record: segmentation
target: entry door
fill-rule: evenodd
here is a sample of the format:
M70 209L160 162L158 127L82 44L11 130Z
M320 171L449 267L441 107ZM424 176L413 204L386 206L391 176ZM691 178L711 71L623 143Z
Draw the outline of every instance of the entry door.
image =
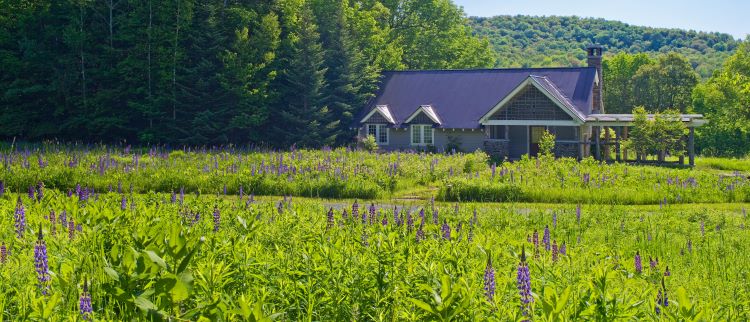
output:
M546 128L547 127L541 126L530 126L529 129L530 132L529 137L530 137L529 144L530 144L529 149L529 156L537 156L539 153L539 143L542 136Z

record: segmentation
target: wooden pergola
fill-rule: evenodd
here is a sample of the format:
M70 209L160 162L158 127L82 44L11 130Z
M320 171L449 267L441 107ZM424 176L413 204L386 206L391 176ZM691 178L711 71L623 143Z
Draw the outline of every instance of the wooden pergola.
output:
M637 159L630 160L628 157L628 151L621 149L621 141L627 139L629 127L633 126L634 118L634 114L591 114L586 119L586 124L592 126L592 144L595 150L594 158L606 161L610 156L609 148L615 146L615 160L619 162L637 161ZM684 138L687 142L689 165L694 167L695 163L694 138L694 129L709 122L700 114L681 114L680 119L686 126L689 130L689 134ZM604 132L604 139L601 138L601 131L605 128L613 128L616 134L613 142L609 138L609 131ZM680 156L679 163L684 165L684 156ZM654 115L649 113L648 119L653 121ZM602 159L602 151L603 147L607 151Z

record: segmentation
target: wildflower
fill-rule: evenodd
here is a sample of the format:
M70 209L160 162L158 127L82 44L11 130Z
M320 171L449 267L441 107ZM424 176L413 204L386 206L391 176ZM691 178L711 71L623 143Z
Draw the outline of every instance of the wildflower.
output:
M345 221L348 219L348 214L346 209L343 209L342 213L341 217L342 215L342 220Z
M650 257L649 258L649 262L651 270L656 269L656 268L658 264L658 258L654 259Z
M214 230L214 232L218 232L219 231L220 223L220 212L217 206L215 206L213 214Z
M173 189L171 193L171 198L170 200L173 205L176 201L176 195Z
M637 250L634 260L635 271L639 274L642 273L642 266L641 257L638 251Z
M662 314L661 313L661 305L663 302L663 296L662 291L663 290L659 289L656 299L655 312L658 315Z
M279 214L283 214L284 207L283 205L283 201L279 201L278 205L277 206L277 211Z
M64 230L67 226L67 215L66 210L63 210L61 214L60 215L59 220Z
M438 224L439 222L439 210L437 209L433 209L432 220L433 220L433 224Z
M363 246L369 246L368 237L367 233L363 227L363 229L361 238Z
M56 215L53 209L52 211L51 209L49 217L50 227L50 232L52 236L55 236L56 234Z
M567 251L566 243L564 241L560 247L560 254L562 255L566 255Z
M376 216L376 208L373 203L372 202L368 210L369 212L369 223L371 224L377 219Z
M416 242L418 242L425 239L425 235L423 229L425 222L424 218L423 218L417 230L415 238Z
M70 240L73 240L75 236L75 224L73 219L71 218L68 222L68 236Z
M49 287L47 284L50 280L49 268L48 263L47 249L46 244L43 238L43 234L41 225L40 225L38 237L34 250L34 261L37 274L38 282L38 286L41 291L43 295L47 295L47 292Z
M552 247L551 245L552 251L552 261L555 262L558 260L558 253L559 255L558 245L556 241L557 240L553 240Z
M127 200L125 196L122 196L121 203L121 208L122 210L126 210L127 206Z
M538 248L539 246L539 236L537 230L534 230L532 237L532 242L535 248Z
M33 186L29 186L28 191L28 196L31 201L33 201L35 197L35 190Z
M450 240L451 236L451 231L450 227L447 223L447 221L448 220L444 219L444 222L441 227L442 235L443 239L448 240Z
M543 242L546 251L550 251L551 244L550 243L550 232L548 226L545 226L545 228L542 242Z
M477 212L476 207L473 212L473 216L472 221L473 224L477 224L478 222Z
M409 232L413 229L414 225L414 221L410 211L407 211L407 217L406 221L407 225L407 228Z
M356 219L357 218L359 217L359 205L356 199L355 201L352 205L352 217Z
M25 209L23 205L20 196L17 201L17 205L15 210L14 221L14 225L17 237L20 239L23 239L26 226L26 218Z
M387 216L383 216L383 218L381 222L383 226L387 226L388 223Z
M577 222L580 226L581 215L582 211L581 206L579 203L576 208L576 216Z
M180 206L182 206L184 201L184 187L181 187L180 190L180 195L179 202Z
M88 286L86 281L84 280L83 291L79 299L79 309L81 316L82 320L87 321L91 321L92 319L91 315L93 314L93 310L91 302L91 297L88 290Z
M1 245L0 243L0 264L5 264L7 260L8 250L7 252L7 247L3 241Z
M44 186L43 182L40 181L38 184L37 189L37 201L41 201L43 199L44 193Z
M5 185L4 181L0 181L0 197L2 197L4 195L5 191Z
M484 274L484 289L485 295L488 301L492 302L494 297L495 291L495 271L492 265L491 254L488 254L488 258Z
M244 190L242 185L240 185L239 188L239 199L242 200L244 196Z
M556 228L557 226L557 214L555 211L553 214L553 227Z
M667 265L664 273L664 276L671 276L671 273L668 266Z
M526 262L525 250L522 248L521 256L517 271L517 288L519 292L521 305L522 314L527 317L530 313L529 310L530 303L534 302L532 295L531 283L530 278L530 273L528 265Z
M705 236L705 225L704 221L701 221L700 226L701 234L704 238Z
M327 223L326 230L327 230L333 227L334 223L334 215L333 208L331 207L328 212L327 215Z

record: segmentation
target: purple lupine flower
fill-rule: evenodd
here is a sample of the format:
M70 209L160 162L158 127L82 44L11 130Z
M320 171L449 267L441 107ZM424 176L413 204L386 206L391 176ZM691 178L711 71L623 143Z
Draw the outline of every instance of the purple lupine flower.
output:
M355 201L352 205L352 217L356 219L359 218L359 205L356 199Z
M495 291L495 271L492 264L491 254L488 254L488 258L484 274L484 293L488 301L492 302L494 297Z
M244 195L244 190L242 185L240 185L239 188L239 199L242 200Z
M54 210L51 210L48 218L50 223L50 232L52 236L55 236L56 234L56 215Z
M277 211L279 214L283 214L284 208L284 206L283 201L279 201L278 205L277 206Z
M557 213L555 212L553 212L553 219L552 217L553 223L553 227L556 228L557 228Z
M199 222L201 218L200 213L201 212L196 212L193 217L191 224L191 226L193 226Z
M545 226L545 228L542 242L543 242L546 251L550 251L551 246L550 241L550 232L548 226Z
M442 224L441 229L443 239L448 240L452 239L451 238L451 229L449 225L448 226L447 221L448 220L444 219L444 223Z
M539 236L537 230L534 230L533 234L532 235L532 242L536 250L539 246Z
M473 224L477 224L478 222L477 212L476 207L473 211L473 215L472 222Z
M224 184L223 189L223 193L226 197L227 192L227 188L226 184Z
M423 218L416 232L416 234L415 238L416 242L420 242L420 241L425 239L425 235L423 229L425 222L424 218Z
M333 227L334 223L334 214L332 206L327 213L327 223L326 230L327 230Z
M179 202L180 206L182 206L184 202L184 187L181 187L180 190Z
M553 240L551 248L552 250L552 261L555 262L558 260L558 256L559 252L558 245L556 241L557 240Z
M71 218L68 222L68 236L70 240L73 240L75 236L75 223L73 219Z
M642 272L642 266L641 257L638 251L637 251L635 255L634 262L635 269L636 273L641 274Z
M31 201L33 201L35 198L35 190L33 186L29 186L28 191L28 196Z
M220 212L217 206L215 206L213 214L214 230L214 232L218 232L220 227L220 218L221 220Z
M91 299L88 289L87 281L84 281L83 291L79 299L79 309L81 316L82 320L87 321L92 321L93 309Z
M434 210L433 208L432 218L433 224L437 225L439 222L439 211L436 207Z
M410 232L413 230L414 226L414 220L411 214L411 211L407 211L407 216L406 220L407 226L408 231Z
M4 195L5 191L5 185L4 181L0 181L0 197L2 197Z
M566 255L567 251L566 243L564 241L560 247L560 254L564 256Z
M580 204L578 204L576 208L576 216L577 222L580 226L580 224L582 209Z
M372 202L369 208L369 223L372 224L373 224L374 220L376 220L376 208L373 203Z
M425 212L423 207L421 210L420 208L419 216L420 216L423 221L425 217Z
M44 186L43 182L40 181L37 186L37 201L41 201L43 199L44 193Z
M170 200L173 205L176 201L176 194L173 189L171 193L171 198Z
M0 245L0 264L5 264L7 261L7 256L8 254L7 247L3 241Z
M49 287L48 283L50 280L49 268L48 263L47 248L43 236L42 228L40 224L38 239L35 245L34 252L34 261L37 274L38 282L38 286L40 290L43 295L47 295Z
M15 210L14 221L14 225L16 234L19 239L23 239L26 226L26 218L25 209L23 205L20 196L17 201L17 205Z
M342 212L342 221L346 222L348 218L348 214L346 209L343 209Z
M363 245L367 247L368 245L369 247L368 237L367 233L365 229L363 229L361 238L362 242Z
M652 270L656 269L656 268L658 264L658 258L656 259L652 259L654 258L649 257L649 261L650 267Z
M121 208L122 210L126 210L127 208L127 200L125 196L122 196L121 203Z
M63 227L64 230L67 226L67 215L66 210L63 210L60 215L59 220L59 221Z
M671 276L671 271L670 271L668 266L667 265L664 273L664 276Z
M662 314L661 313L661 306L663 302L663 296L661 288L660 290L659 288L658 293L656 299L655 309L655 313L658 315Z
M532 296L532 292L529 267L526 261L525 250L522 248L521 256L517 271L517 288L519 292L522 314L527 317L530 315L529 306L534 300Z
M704 238L705 236L705 225L704 221L701 221L700 226L701 234Z

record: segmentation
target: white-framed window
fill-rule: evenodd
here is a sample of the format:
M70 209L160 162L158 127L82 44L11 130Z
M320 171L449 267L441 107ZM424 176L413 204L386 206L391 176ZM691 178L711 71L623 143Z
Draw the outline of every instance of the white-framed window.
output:
M373 136L379 145L387 145L389 142L389 129L386 124L367 124L367 132L368 136Z
M489 138L492 140L506 140L507 138L507 126L503 125L490 125L489 128Z
M432 125L411 125L411 145L430 145L434 144L434 130Z

